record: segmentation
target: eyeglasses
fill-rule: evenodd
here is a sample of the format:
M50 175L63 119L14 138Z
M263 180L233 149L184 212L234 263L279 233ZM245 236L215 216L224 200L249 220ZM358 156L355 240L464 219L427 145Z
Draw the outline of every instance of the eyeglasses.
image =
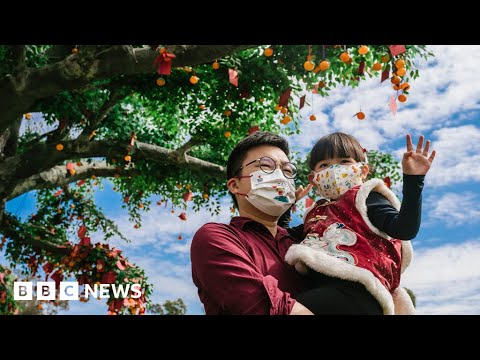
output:
M277 167L277 163L271 158L267 156L265 156L258 159L256 159L240 167L236 173L237 174L245 167L257 162L259 167L264 173L269 174L275 171ZM284 162L286 163L282 163L280 167L282 172L286 178L293 179L297 174L297 169L295 165L289 162Z

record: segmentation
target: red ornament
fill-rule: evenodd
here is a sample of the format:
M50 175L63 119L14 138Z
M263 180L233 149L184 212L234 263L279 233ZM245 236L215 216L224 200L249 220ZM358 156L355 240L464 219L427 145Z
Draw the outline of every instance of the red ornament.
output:
M396 56L405 52L406 52L406 48L405 45L390 45L389 47L390 53L391 51L392 56Z
M304 107L305 103L306 95L303 95L300 99L299 109L302 109Z
M79 229L77 233L80 239L84 238L86 234L86 230L87 230L85 226L82 225Z
M250 135L260 130L259 126L257 125L252 126L248 131L249 136Z
M77 182L77 186L83 186L81 185L85 184L86 181L84 180L79 180L81 181Z
M79 245L84 246L89 246L91 244L91 240L90 237L83 237L79 243Z
M50 263L47 262L47 263L42 266L42 267L44 271L47 275L53 271L54 267L54 265Z
M238 87L238 73L237 71L233 69L229 69L229 80L231 84L237 87Z
M122 262L121 260L118 260L116 264L117 268L120 270L125 270L126 268Z
M389 69L388 67L382 72L381 77L381 83L389 78Z
M176 57L173 53L169 53L169 52L165 50L156 57L153 63L154 66L158 66L158 73L161 75L170 75L171 73L171 67L172 59L176 58Z
M63 193L63 189L61 189L59 190L56 192L55 192L53 196L56 197L61 196L59 195Z
M391 181L390 176L389 178L388 176L383 179L383 180L386 186L389 188L391 187Z
M183 198L185 202L190 201L192 200L193 196L193 195L192 191L188 191L183 194Z
M358 72L361 75L365 74L364 73L365 67L365 63L363 60L361 63L360 61Z
M113 271L109 271L109 272L104 273L101 278L101 283L104 284L111 284L115 283L117 274Z
M187 217L185 213L184 212L180 212L182 213L178 216L182 221L186 221L187 219Z
M279 105L283 107L287 107L288 106L288 102L290 98L292 88L290 87L291 86L287 87L281 95L279 101Z

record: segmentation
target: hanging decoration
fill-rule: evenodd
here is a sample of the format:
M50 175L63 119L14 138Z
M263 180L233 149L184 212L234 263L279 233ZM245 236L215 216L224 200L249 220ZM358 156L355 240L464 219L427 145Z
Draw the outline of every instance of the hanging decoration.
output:
M229 68L229 82L236 87L238 87L238 72L236 70Z
M175 59L176 57L177 56L172 53L168 52L168 50L164 47L159 50L159 53L154 60L153 64L158 67L158 71L159 75L170 75L171 73L172 59Z
M406 49L405 45L390 45L389 48L391 55L394 56L394 57L403 53L406 52L407 49Z

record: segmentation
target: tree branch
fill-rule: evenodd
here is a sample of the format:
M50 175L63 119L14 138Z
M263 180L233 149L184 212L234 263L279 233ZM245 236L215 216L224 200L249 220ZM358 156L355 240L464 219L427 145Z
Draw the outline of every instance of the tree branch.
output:
M26 67L26 46L24 45L13 45L12 47L11 45L12 60L13 60L15 64L14 69L14 73L18 73L24 71Z
M80 142L84 141L88 141L92 132L96 129L100 123L108 114L111 110L117 103L129 94L122 93L119 88L114 88L111 93L109 99L103 104L96 117L92 119L82 132L77 138L76 141Z
M29 187L33 188L49 181L51 185L54 178L60 181L61 175L66 176L65 167L61 165L65 160L76 158L92 158L96 157L123 158L127 146L126 142L105 141L92 141L84 143L78 143L74 141L62 142L64 147L63 151L55 151L55 144L39 144L23 154L7 158L0 166L0 193L11 200L13 191L18 194L28 191ZM194 173L207 174L213 177L221 178L225 177L225 168L221 166L187 155L182 158L178 158L178 150L172 150L157 146L136 141L133 161L144 160L156 162L162 166L166 166L191 169ZM60 172L55 178L54 172L48 173L50 181L39 175L57 165Z
M130 46L117 44L97 53L90 52L86 49L84 55L81 48L78 54L68 56L65 60L37 69L29 69L15 77L9 76L0 81L0 134L13 122L14 117L29 110L37 100L55 95L60 92L76 89L85 86L93 81L107 78L121 74L125 76L154 73L153 62L157 52L149 48L134 49ZM191 66L212 61L216 59L253 46L251 45L172 45L167 48L177 56L173 63L173 67Z
M64 186L70 183L89 178L93 175L100 177L112 177L117 174L124 176L137 176L141 173L135 169L120 169L114 166L109 165L104 161L97 161L86 165L76 167L76 173L67 177L67 172L64 165L57 166L32 176L17 183L11 194L8 196L7 200L10 200L23 194L29 191Z
M177 149L174 153L178 161L185 161L186 157L186 154L192 147L197 145L201 143L198 139L192 138L190 138L187 142Z

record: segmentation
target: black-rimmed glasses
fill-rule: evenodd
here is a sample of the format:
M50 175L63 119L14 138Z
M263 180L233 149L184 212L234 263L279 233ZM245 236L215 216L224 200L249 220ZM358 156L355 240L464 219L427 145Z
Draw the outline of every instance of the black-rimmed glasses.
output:
M244 165L238 169L237 174L245 167L257 162L261 170L267 174L271 174L275 171L277 167L277 163L271 158L267 156L265 156L258 159L256 159ZM291 179L295 178L297 174L297 169L295 165L289 162L286 162L281 164L280 168L285 177Z

